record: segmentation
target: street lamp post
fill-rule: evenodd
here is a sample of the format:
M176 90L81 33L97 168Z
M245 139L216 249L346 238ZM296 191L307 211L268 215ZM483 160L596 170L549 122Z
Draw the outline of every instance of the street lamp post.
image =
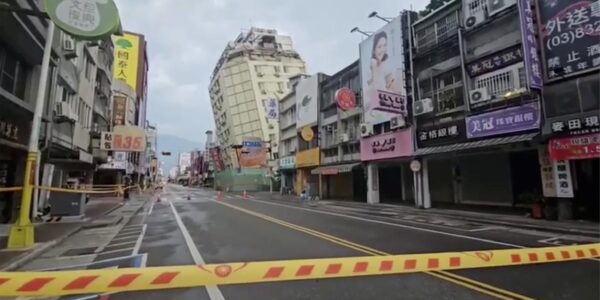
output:
M351 33L357 32L362 34L368 37L372 34L369 33L361 30L357 27L355 27L350 30Z

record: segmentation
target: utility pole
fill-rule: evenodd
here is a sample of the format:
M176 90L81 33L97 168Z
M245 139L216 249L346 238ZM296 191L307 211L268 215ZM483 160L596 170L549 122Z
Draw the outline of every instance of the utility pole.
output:
M39 134L46 90L53 38L55 27L54 22L50 21L48 26L41 67L40 79L38 85L35 110L33 116L31 133L29 138L28 153L25 168L23 186L19 216L16 223L11 227L8 242L8 248L28 248L34 245L34 228L29 215L29 212L31 208L34 174L39 153L38 144Z

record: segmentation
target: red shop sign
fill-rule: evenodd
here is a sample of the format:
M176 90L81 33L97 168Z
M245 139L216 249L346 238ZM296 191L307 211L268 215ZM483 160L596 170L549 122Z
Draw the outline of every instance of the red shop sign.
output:
M591 134L550 140L549 145L549 151L550 155L553 160L572 160L579 159L600 158L600 134L594 133L596 134Z
M335 94L335 98L339 107L343 110L348 110L354 108L356 105L356 97L354 91L349 88L345 87L337 90Z

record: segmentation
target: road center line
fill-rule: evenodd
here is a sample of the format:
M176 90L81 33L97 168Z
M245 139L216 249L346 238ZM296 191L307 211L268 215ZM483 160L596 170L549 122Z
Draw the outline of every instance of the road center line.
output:
M190 234L177 211L175 207L171 201L169 201L172 211L174 215L179 228L183 236L187 246L194 261L195 265L202 265L206 264L195 244ZM205 286L210 299L213 300L223 300L225 299L218 286Z
M344 239L315 230L291 223L243 208L228 203L212 200L216 203L249 214L267 221L305 233L334 243L345 247L350 248L369 255L392 255L392 254L348 241ZM479 292L500 299L508 300L509 299L532 300L531 298L481 282L445 271L433 271L424 273Z

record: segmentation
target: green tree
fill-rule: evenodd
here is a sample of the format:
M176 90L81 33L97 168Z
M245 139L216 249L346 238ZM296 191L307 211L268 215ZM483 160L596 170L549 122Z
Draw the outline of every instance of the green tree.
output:
M420 16L424 16L430 13L436 9L442 6L446 3L450 1L451 0L430 0L429 4L424 8L426 9L419 12Z

